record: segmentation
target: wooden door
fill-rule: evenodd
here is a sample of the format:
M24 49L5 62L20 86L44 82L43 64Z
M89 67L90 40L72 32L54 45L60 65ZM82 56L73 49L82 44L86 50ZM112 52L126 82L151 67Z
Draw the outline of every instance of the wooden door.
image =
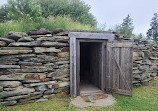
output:
M105 80L106 92L120 94L125 95L132 96L132 75L133 57L133 47L132 49L133 43L131 42L126 42L114 41L112 42L108 42L106 48L106 76Z

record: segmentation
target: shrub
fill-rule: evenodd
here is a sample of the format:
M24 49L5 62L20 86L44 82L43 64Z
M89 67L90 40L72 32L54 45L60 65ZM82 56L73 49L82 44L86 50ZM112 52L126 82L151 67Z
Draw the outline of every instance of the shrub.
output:
M19 21L15 21L0 23L0 37L6 36L7 35L9 31L25 32L29 32L29 31L38 29L42 28L46 28L50 30L54 30L56 28L70 29L74 29L91 30L96 30L95 27L93 27L89 25L85 25L78 22L74 22L71 18L67 16L61 17L60 16L54 17L50 16L52 17L47 18L49 19L44 19L38 22L30 21L31 20Z

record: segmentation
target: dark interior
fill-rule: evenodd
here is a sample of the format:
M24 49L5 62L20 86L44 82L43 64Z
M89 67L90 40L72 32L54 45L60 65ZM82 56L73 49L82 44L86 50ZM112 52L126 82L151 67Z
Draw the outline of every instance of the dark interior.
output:
M101 62L102 58L101 51L102 48L100 47L102 46L101 43L97 42L81 42L80 45L80 87L82 87L82 85L86 85L88 84L93 85L93 86L98 88L101 89Z

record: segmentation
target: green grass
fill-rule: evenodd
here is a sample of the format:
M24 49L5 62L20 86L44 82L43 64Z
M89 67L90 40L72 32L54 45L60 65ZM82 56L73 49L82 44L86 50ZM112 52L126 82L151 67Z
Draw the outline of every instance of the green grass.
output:
M28 32L32 30L40 29L41 28L45 28L50 30L54 30L55 28L70 29L91 30L96 30L96 28L89 25L82 24L78 22L75 22L68 16L61 17L59 16L57 17L50 17L47 19L43 19L43 20L38 22L34 22L29 20L18 21L14 21L8 22L0 23L0 37L3 37L7 35L9 31L24 32Z
M10 107L6 107L1 111L158 111L158 81L152 81L149 86L144 86L137 88L136 87L133 91L133 97L126 97L118 95L114 95L114 96L116 99L117 103L111 106L105 107L90 107L82 109L78 108L74 106L69 106L70 100L68 97L59 98L55 98L51 100L43 102L27 104L25 105L21 105Z

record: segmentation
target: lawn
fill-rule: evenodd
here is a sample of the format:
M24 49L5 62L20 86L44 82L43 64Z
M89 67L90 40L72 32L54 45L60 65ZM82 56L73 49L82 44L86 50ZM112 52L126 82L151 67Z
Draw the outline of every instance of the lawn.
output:
M117 103L111 106L107 107L89 107L82 109L76 107L71 105L71 106L69 105L70 101L70 99L69 97L55 98L51 100L43 102L27 104L26 105L22 105L10 107L6 107L1 110L4 111L158 111L158 81L153 81L148 85L150 86L144 86L136 88L134 88L133 93L133 97L126 97L118 95L114 95L114 96L116 99Z

